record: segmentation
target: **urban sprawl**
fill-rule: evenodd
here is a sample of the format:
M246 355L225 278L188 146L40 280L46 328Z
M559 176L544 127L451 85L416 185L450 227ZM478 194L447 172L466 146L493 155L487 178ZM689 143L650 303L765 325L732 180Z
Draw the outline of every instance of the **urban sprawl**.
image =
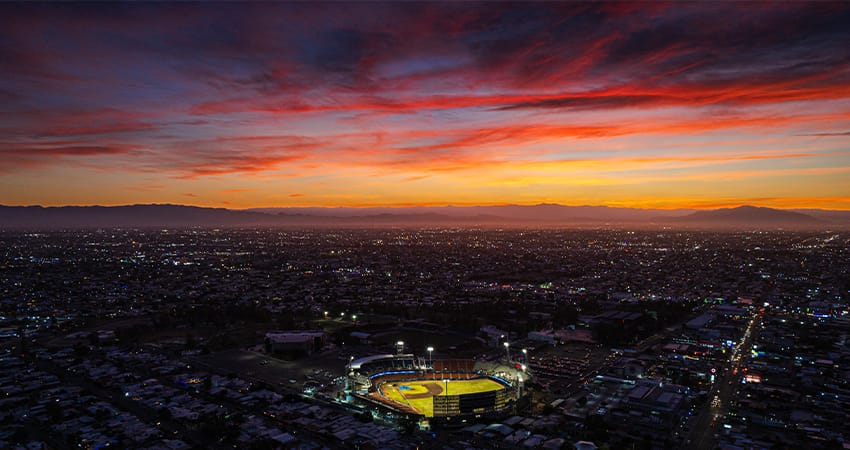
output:
M180 449L201 448L514 449L850 449L850 314L850 236L846 232L619 230L395 229L379 230L191 229L115 229L0 233L0 449L113 448Z

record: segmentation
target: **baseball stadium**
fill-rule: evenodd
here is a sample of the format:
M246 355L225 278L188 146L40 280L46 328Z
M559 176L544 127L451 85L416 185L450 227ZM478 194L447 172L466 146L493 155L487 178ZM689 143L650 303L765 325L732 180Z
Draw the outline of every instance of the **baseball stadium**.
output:
M500 367L463 359L444 359L428 361L410 354L369 356L351 361L347 368L349 390L352 399L399 415L416 416L421 420L442 423L451 422L453 418L466 419L491 418L509 413L522 392L523 372L518 368L507 366Z

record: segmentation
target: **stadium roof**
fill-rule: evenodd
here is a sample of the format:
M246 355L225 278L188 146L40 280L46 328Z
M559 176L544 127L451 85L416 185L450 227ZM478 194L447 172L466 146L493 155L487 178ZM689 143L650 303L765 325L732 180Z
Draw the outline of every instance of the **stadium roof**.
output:
M361 366L366 363L383 359L390 359L395 357L397 355L387 354L382 355L373 355L360 358L352 361L350 365L351 369L360 369ZM411 356L410 354L405 356Z
M296 343L309 341L315 338L324 336L325 332L270 332L266 334L266 338L275 343Z

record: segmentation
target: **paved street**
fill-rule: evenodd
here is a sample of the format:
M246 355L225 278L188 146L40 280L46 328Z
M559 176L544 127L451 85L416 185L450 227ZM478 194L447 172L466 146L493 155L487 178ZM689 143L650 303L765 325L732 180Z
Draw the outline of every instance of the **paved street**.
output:
M723 418L728 412L732 402L736 399L740 384L744 374L745 361L749 358L750 351L761 326L761 317L757 315L752 319L745 332L744 339L734 349L733 353L730 357L730 364L725 372L719 368L721 373L714 386L709 393L709 403L696 418L689 437L685 441L685 448L697 450L711 450L715 448L717 440L716 435L722 431Z

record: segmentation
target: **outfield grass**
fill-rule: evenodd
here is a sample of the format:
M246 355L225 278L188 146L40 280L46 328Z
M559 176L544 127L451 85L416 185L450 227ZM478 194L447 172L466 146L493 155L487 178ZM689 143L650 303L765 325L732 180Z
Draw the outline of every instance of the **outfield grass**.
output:
M446 384L440 381L427 380L403 382L387 382L380 388L384 395L396 402L410 406L427 417L433 417L433 400L434 392L441 396L448 395L457 395L495 391L504 388L502 384L487 378L469 380L452 380L448 382L448 394L446 390ZM430 390L432 394L429 394L429 385L431 385ZM411 397L422 397L420 398L409 398Z

